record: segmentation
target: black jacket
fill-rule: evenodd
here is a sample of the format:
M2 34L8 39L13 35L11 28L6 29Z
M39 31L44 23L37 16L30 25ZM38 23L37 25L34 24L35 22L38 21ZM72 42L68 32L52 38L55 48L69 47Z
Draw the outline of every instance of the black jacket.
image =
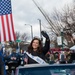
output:
M6 75L5 66L2 54L1 53L0 51L0 75Z
M43 59L44 61L45 59L45 54L49 51L50 45L50 40L48 39L46 39L44 47L41 49L43 50L42 53L38 53L34 51L33 51L30 53L34 56L37 56ZM36 64L37 62L32 59L28 56L28 64Z

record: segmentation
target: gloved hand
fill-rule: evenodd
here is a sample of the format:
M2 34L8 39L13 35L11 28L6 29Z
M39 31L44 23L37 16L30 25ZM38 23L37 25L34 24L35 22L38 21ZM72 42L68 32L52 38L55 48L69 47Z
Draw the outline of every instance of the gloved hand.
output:
M46 39L50 39L49 38L48 34L44 31L41 31L41 33Z

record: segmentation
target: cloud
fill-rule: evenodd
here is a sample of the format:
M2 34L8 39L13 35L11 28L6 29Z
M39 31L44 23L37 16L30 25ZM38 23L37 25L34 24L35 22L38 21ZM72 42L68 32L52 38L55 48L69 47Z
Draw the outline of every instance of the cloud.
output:
M25 32L29 32L30 35L30 28L27 26L25 28L24 24L27 24L25 23L33 25L33 31L35 37L37 35L40 36L39 28L38 24L39 26L39 23L37 19L40 18L41 19L43 24L47 24L46 20L45 19L41 13L33 2L32 0L11 0L12 2L12 10L14 22L15 29L16 31ZM49 14L51 14L55 7L56 8L60 9L66 4L72 2L72 0L34 0L37 1L42 8ZM28 29L29 31L27 31Z

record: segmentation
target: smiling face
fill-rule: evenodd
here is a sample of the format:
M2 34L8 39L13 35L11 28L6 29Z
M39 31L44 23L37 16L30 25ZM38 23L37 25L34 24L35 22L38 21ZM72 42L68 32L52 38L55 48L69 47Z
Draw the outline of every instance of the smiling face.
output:
M34 40L32 44L33 50L36 51L39 46L39 41L38 40Z
M42 53L42 43L40 39L35 37L34 39L33 37L33 39L28 47L28 52L31 53L33 52L31 51L35 51L40 53L41 51Z

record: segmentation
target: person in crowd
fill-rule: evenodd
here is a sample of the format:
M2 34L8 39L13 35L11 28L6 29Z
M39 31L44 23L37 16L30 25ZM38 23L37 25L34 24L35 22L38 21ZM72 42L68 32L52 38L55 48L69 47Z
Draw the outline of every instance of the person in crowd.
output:
M49 60L50 58L49 63L50 64L54 64L55 62L54 58L54 54L50 54Z
M50 54L48 52L45 56L45 60L48 64L50 60Z
M62 64L66 64L66 59L65 52L63 51L61 51L60 55L60 59L59 63Z
M0 46L0 51L3 55L3 48L1 43Z
M59 52L54 52L53 55L54 55L54 59L55 63L57 63L58 65L59 61L59 54L60 56Z
M10 59L8 63L9 69L9 73L13 73L12 74L14 73L15 74L16 67L20 66L19 65L19 55L20 54L16 53L16 48L14 48L13 47L12 52L9 56ZM13 66L13 70L12 68Z
M21 49L19 53L19 59L20 59L19 63L22 67L25 63L24 60L25 55L24 54L24 50Z
M9 55L10 59L10 60L15 61L13 62L19 61L19 55L20 54L16 53L16 49L14 48L13 47L12 53Z
M0 53L0 75L6 75L5 65L3 56L1 52Z
M75 63L75 51L73 49L71 52L70 50L69 57L68 63Z
M30 64L41 63L43 59L44 60L45 60L45 56L48 51L49 51L50 47L50 40L48 35L45 31L41 31L41 34L46 38L45 43L45 45L43 47L42 41L38 38L35 37L35 39L34 37L29 46L26 54L27 54L26 58L24 58L25 60L24 61L28 64ZM37 59L37 57L38 57L38 58ZM40 60L40 59L41 59L42 60Z

